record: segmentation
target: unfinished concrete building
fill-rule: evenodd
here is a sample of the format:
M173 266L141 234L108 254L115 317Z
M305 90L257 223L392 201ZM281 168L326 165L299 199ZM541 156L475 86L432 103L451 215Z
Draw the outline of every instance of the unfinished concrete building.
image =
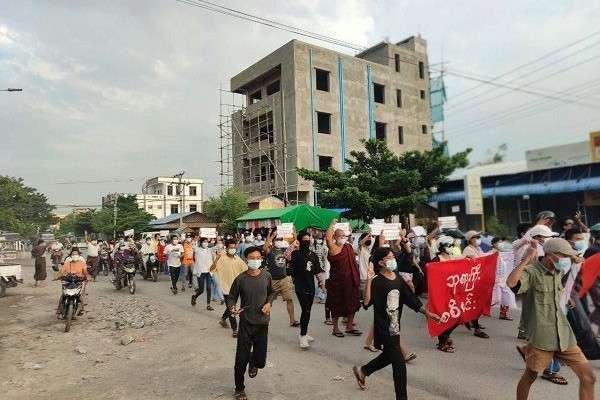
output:
M231 91L244 98L243 103L237 106L229 104L221 116L221 177L223 186L235 185L254 199L274 194L290 204L319 202L311 183L299 177L295 169L301 167L316 170L331 168L345 170L345 160L352 150L362 149L361 139L375 138L385 141L394 152L431 149L432 143L427 42L418 36L396 43L382 42L354 56L344 54L296 40L291 41L230 79Z

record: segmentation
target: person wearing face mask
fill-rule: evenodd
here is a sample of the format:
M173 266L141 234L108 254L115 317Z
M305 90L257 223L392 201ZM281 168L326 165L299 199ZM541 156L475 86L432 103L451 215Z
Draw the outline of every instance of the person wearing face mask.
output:
M382 350L381 354L367 364L360 367L354 365L353 372L359 387L363 390L367 390L366 381L367 377L391 364L393 369L393 376L396 399L407 399L407 377L405 360L400 348L400 321L404 304L415 311L423 314L432 320L439 321L439 316L428 311L414 294L403 279L396 272L397 265L394 253L388 248L381 247L374 250L372 260L373 264L369 268L367 276L367 286L365 294L365 307L373 306L375 347ZM376 275L374 270L378 269L379 271Z
M286 251L290 245L281 237L277 237L277 232L274 228L267 238L264 246L263 251L266 256L265 263L267 269L271 275L272 279L272 288L275 300L280 294L286 304L286 308L289 319L289 323L291 327L299 327L300 323L295 318L295 313L293 300L294 286L291 278L287 273L287 260L285 256Z
M361 300L364 299L364 293L366 285L367 273L373 242L371 234L368 232L366 232L361 234L359 238L358 247L358 254L360 282L359 288L360 292Z
M233 282L237 276L247 270L248 268L244 262L237 254L237 242L233 239L226 241L224 254L220 252L215 258L211 266L209 271L213 273L217 278L226 301L228 301L228 295ZM230 308L227 306L219 322L223 328L227 328L227 320L228 318L232 331L232 336L236 338L238 334L237 325L237 321L234 314L230 313Z
M512 256L512 246L507 242L498 237L496 237L491 240L492 250L493 253L498 253L496 276L495 284L493 288L492 305L499 304L500 310L499 319L502 320L512 321L513 320L509 315L510 308L516 308L516 302L514 293L506 286L506 279L512 268L512 259L509 265L507 264L505 254L510 255L509 260Z
M298 234L299 249L294 251L291 256L292 274L297 298L301 308L300 327L299 340L300 348L304 349L308 349L313 338L308 335L308 327L310 320L311 309L315 295L315 276L318 280L319 287L324 291L324 284L323 273L318 256L310 249L311 241L311 235L304 230Z
M73 247L69 255L65 260L54 279L55 280L59 280L68 275L74 275L83 281L88 281L88 268L84 259L80 254L78 247ZM83 301L77 315L82 315L84 311L84 303ZM57 317L60 313L60 309L62 301L62 294L57 310ZM84 282L81 292L82 299L85 292L86 286Z
M214 301L219 301L222 306L224 303L224 296L219 284L218 279L215 275L211 273L212 279L212 292L211 296ZM213 260L220 254L225 255L224 241L222 236L218 236L214 241L213 245L210 248L213 253Z
M359 270L352 245L347 242L347 238L345 233L342 229L333 230L337 220L334 219L326 233L326 241L329 252L328 257L330 265L330 276L326 283L327 296L326 305L331 311L333 322L333 326L332 335L341 338L346 335L340 330L339 323L339 318L347 318L346 333L353 336L359 336L363 334L354 325L354 316L360 307L360 277Z
M573 249L566 240L559 238L551 238L544 241L544 256L537 260L537 251L533 246L528 249L524 260L508 276L507 283L516 293L523 294L528 298L529 307L523 309L524 318L527 323L529 338L525 351L526 369L517 386L517 400L526 400L531 386L539 373L543 373L553 358L569 366L580 380L579 399L594 399L595 375L585 356L577 344L575 336L564 313L560 309L560 297L563 290L562 278L578 255L577 251Z
M200 238L199 242L197 242L197 246L194 249L194 256L193 273L197 280L198 287L192 297L191 302L192 307L196 305L196 299L203 294L206 287L207 301L207 305L206 309L213 312L214 308L210 304L211 300L212 278L210 272L210 268L214 260L212 251L208 247L208 239L204 238Z
M188 287L192 288L191 270L194 260L194 247L192 241L192 237L187 236L183 243L183 252L182 261L181 278L182 282L181 291L185 291L186 282L187 280Z
M244 260L245 260L244 255L246 249L251 247L255 247L254 243L254 239L252 235L248 233L240 239L240 243L238 247L238 255Z
M317 233L311 246L312 251L318 256L320 265L324 272L323 275L324 282L326 282L329 277L329 263L327 259L328 254L328 250L324 242L323 237L321 232L317 232ZM326 300L326 291L318 288L317 296L318 298L317 302L321 304L325 304ZM324 308L325 314L325 319L324 324L330 325L333 323L331 319L331 312L329 308L325 306Z
M160 267L165 275L169 274L168 266L166 262L166 256L164 252L166 246L166 242L164 238L161 237L158 242L157 247L157 256L159 263Z
M147 237L142 244L140 251L142 258L142 271L144 271L144 278L147 279L150 277L150 271L147 267L148 260L151 255L156 255L152 245L152 241L150 237Z
M88 236L88 232L84 230L84 235L87 246L87 257L86 262L88 266L88 272L92 277L94 282L96 281L96 277L99 271L99 252L100 246L95 238L90 240Z
M467 244L462 253L463 257L470 258L474 259L485 255L481 248L481 233L474 231L469 231L465 233L465 237ZM474 336L481 338L488 339L489 335L483 332L484 327L480 325L478 319L465 324L465 325L469 331L472 327L474 330Z
M179 242L179 236L173 236L170 244L165 247L164 253L167 259L167 266L168 266L172 284L171 289L172 292L175 296L177 293L177 283L179 279L181 266L181 260L183 256L183 246Z
M263 263L261 250L257 247L250 247L245 250L244 256L247 261L247 270L239 275L233 280L227 301L227 308L232 315L239 315L240 319L234 370L235 390L234 399L239 400L247 400L248 398L245 392L244 376L247 368L249 378L255 378L259 370L265 367L267 354L268 330L270 319L271 306L274 294L272 290L271 276L268 271L260 268ZM240 301L240 308L237 307L238 297Z

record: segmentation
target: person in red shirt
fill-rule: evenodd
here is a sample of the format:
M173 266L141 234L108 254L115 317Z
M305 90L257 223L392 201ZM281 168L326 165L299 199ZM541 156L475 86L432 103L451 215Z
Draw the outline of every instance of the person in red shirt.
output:
M164 251L166 244L164 238L161 238L157 245L157 256L159 263L163 270L165 275L169 274L168 268L166 264L166 254L165 256Z

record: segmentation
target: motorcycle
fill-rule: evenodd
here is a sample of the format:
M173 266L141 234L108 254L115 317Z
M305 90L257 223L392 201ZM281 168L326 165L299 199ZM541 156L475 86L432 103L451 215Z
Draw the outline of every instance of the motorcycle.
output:
M51 254L52 268L55 272L59 271L60 266L62 262L63 253L62 250L52 250Z
M124 286L128 286L130 294L134 295L136 287L134 278L135 276L136 267L134 263L130 263L132 264L125 264L123 267L124 273Z
M110 267L109 263L110 263L108 250L104 249L101 249L99 253L99 270L102 271L102 272L104 276L108 276Z
M157 258L154 254L149 254L146 260L145 265L144 279L148 279L151 277L154 282L157 282L159 272L159 262Z
M65 321L65 332L69 332L72 321L75 317L81 304L81 298L80 298L83 287L83 280L79 277L75 275L68 275L62 278L62 295L60 300L58 316Z

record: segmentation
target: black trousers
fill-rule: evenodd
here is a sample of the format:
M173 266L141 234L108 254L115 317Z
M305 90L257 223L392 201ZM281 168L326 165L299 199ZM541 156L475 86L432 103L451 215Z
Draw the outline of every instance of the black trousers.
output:
M196 297L201 296L204 291L206 285L207 299L207 303L209 306L211 301L212 283L212 278L210 273L201 273L201 275L197 277L198 288L195 294Z
M387 339L383 344L383 351L374 359L367 364L361 367L364 375L369 376L375 372L386 367L391 364L393 369L393 376L396 398L396 400L407 400L407 376L405 360L400 349L400 336L394 336Z
M179 279L180 270L181 266L177 267L169 266L169 270L172 283L172 288L176 289L178 287L176 286Z
M229 309L230 308L226 306L225 310L221 318L224 320L229 318L230 325L232 330L235 331L238 329L236 317L232 315ZM229 295L223 295L226 297Z
M300 327L300 335L304 337L307 333L308 327L310 320L311 310L313 303L314 297L314 293L307 293L300 291L295 291L301 308Z
M241 391L245 389L244 382L244 376L247 366L253 367L261 369L265 367L267 353L268 331L268 325L252 325L241 320L238 333L234 372L235 386L235 391Z
M441 346L445 344L449 338L451 334L459 325L455 325L454 327L450 328L438 336L438 345Z

